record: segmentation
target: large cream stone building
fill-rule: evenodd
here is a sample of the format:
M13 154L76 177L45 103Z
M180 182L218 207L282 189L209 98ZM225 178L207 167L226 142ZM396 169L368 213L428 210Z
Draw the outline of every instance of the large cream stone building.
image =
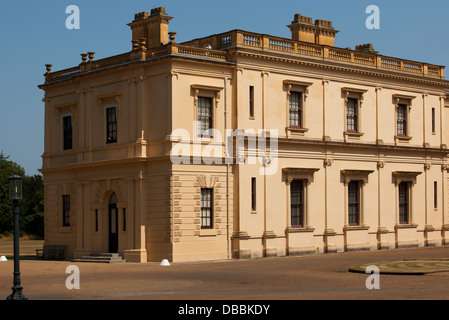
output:
M296 14L290 26L291 39L236 30L177 44L174 32L169 32L170 17L162 7L138 14L129 25L132 31L132 45L129 52L96 61L93 51L83 54L79 66L54 72L49 64L41 89L45 91L45 146L42 171L45 185L45 243L67 245L67 258L78 258L92 253L117 252L128 261L139 262L169 260L174 262L237 258L246 258L447 245L449 241L448 164L449 82L444 79L444 67L380 55L368 44L344 49L333 46L337 32L330 21L316 20ZM235 138L225 149L225 132L231 132ZM245 142L243 152L239 152L236 140ZM203 134L205 129L216 129L212 135Z

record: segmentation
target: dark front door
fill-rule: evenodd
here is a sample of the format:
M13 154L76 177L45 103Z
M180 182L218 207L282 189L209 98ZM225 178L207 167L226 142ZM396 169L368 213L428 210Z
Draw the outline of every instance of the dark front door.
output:
M118 253L118 212L116 204L110 204L109 207L109 253Z

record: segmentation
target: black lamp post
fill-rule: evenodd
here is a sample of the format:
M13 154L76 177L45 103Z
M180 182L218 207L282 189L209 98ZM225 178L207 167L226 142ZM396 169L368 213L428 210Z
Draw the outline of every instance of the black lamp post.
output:
M28 300L22 293L22 289L20 277L19 256L19 213L18 204L22 197L22 177L15 175L10 177L9 178L9 199L13 200L14 212L14 273L14 277L12 291L13 291L11 295L7 297L7 300Z

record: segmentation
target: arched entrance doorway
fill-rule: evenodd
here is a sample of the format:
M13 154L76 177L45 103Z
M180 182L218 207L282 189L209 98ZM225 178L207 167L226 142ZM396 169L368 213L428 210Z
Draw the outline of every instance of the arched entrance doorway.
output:
M109 203L109 230L108 228L109 236L109 253L118 253L118 211L117 207L118 199L116 193L113 193L110 198Z

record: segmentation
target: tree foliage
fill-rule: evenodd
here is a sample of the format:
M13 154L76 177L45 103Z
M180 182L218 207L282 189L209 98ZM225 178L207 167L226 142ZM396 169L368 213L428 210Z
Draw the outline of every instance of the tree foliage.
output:
M44 232L44 195L43 180L42 175L26 176L25 171L21 166L14 162L9 160L9 156L5 156L2 151L0 154L0 233L11 232L13 229L13 207L12 202L9 198L8 191L9 182L8 178L13 175L20 175L23 179L23 200L21 200L19 209L20 215L20 228L22 232L35 235L43 236Z

